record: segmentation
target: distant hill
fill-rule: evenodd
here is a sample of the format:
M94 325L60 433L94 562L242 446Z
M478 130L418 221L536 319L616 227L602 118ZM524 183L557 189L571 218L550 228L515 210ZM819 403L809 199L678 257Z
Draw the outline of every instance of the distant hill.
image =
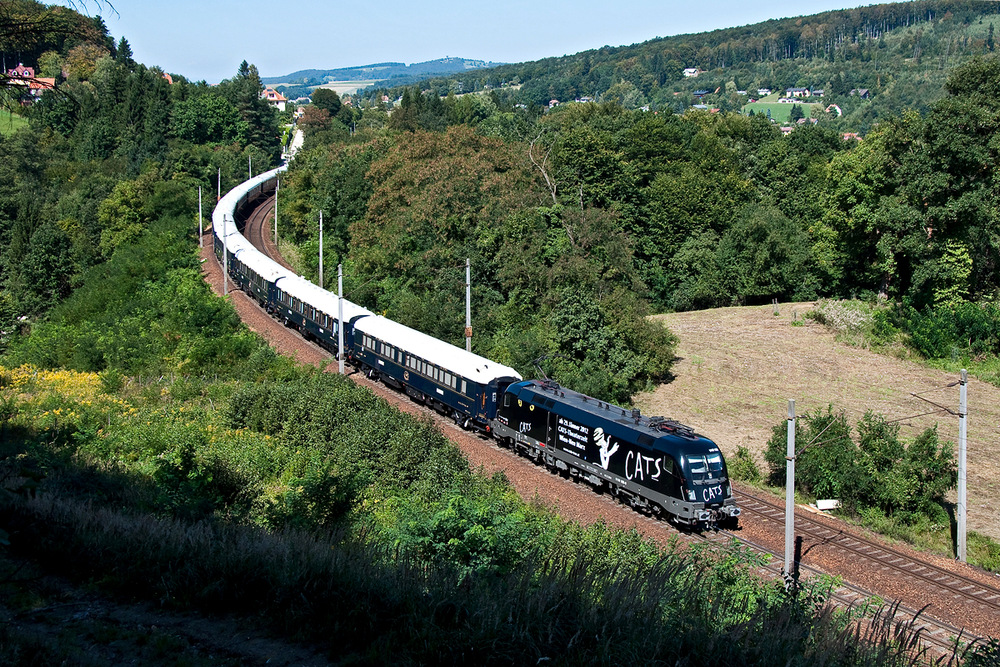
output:
M881 117L897 115L907 109L923 111L944 95L944 83L950 70L974 57L1000 50L1000 3L986 0L915 0L833 11L693 34L677 35L626 46L605 46L570 55L431 77L419 85L444 96L449 90L496 91L506 102L542 106L585 98L619 103L628 108L682 111L696 104L738 112L768 89L783 95L789 87L824 91L814 99L820 112L834 104L840 110L829 120L839 129L865 132ZM392 97L398 97L405 82L392 80L378 84Z
M451 57L407 65L399 62L385 62L353 67L326 70L316 69L300 70L284 76L274 77L262 77L262 83L269 85L283 84L290 86L315 86L334 81L351 81L384 80L419 77L442 76L466 72L470 70L496 67L504 64L471 59Z

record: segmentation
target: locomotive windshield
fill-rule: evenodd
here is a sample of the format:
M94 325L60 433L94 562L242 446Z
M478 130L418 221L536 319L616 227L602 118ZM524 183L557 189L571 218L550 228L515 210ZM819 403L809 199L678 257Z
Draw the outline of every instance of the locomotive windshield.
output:
M684 456L685 466L692 482L696 484L701 484L717 482L724 476L722 455L718 452L701 455L688 455Z

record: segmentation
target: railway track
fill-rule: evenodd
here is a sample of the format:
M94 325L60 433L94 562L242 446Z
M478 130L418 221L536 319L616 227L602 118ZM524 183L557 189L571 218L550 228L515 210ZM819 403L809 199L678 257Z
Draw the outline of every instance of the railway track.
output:
M277 250L274 240L270 234L265 232L269 227L268 222L273 219L275 196L273 194L257 201L246 220L244 228L244 235L250 243L287 269L292 270L291 266L283 258Z
M1000 590L918 559L877 542L832 528L800 514L796 519L796 533L803 537L803 549L808 538L810 547L820 545L845 551L863 567L893 572L918 582L920 586L932 587L955 605L976 607L980 613L1000 614ZM944 619L932 615L927 608L917 609L898 603L882 602L891 596L877 594L855 584L841 581L830 596L832 602L845 608L856 608L881 607L881 621L885 627L909 629L911 637L915 633L928 656L949 656L959 640L964 644L978 638ZM755 543L736 533L721 531L701 534L679 531L660 520L634 512L638 523L644 524L649 534L674 536L689 543L713 543L726 547L735 540L758 553L769 555L769 561L757 569L762 576L782 578L782 556L764 545ZM248 217L244 232L249 241L274 260L289 268L267 232L275 202L272 196L258 202ZM784 505L745 491L738 491L745 521L752 516L775 522L784 522ZM799 575L830 576L828 572L800 563ZM444 428L458 428L435 413L432 418ZM610 507L618 504L609 496L598 494ZM501 449L490 440L489 446Z
M940 599L976 608L985 614L1000 614L1000 588L988 586L982 582L916 558L912 555L880 542L830 527L811 519L808 514L798 513L795 519L796 533L810 537L816 544L832 544L841 550L849 552L857 565L898 571L919 580L922 585L938 591ZM739 494L741 498L740 506L744 512L784 522L784 506L766 498L744 491Z
M813 520L808 515L796 514L795 531L816 541L849 552L855 565L861 569L866 561L873 567L899 572L927 587L934 587L952 596L955 604L979 606L984 613L993 613L1000 608L1000 590L918 559L909 554L876 541L835 529ZM879 607L882 620L895 628L905 628L918 634L919 640L933 657L949 656L959 643L963 645L982 638L935 615L931 608L915 609L842 580L831 594L832 601L845 608L857 608L874 604ZM739 490L740 505L745 517L753 515L784 523L784 504L752 493ZM783 555L731 533L726 533L757 551L770 554L773 558L764 568L770 576L783 577ZM823 576L829 574L817 568L797 563L798 575Z

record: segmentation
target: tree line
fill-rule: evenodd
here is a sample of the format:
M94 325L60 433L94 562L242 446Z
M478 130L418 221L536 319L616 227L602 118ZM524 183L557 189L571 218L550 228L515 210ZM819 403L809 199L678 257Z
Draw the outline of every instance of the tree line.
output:
M17 330L42 317L80 285L86 273L141 236L152 222L164 216L188 215L197 208L197 187L203 187L206 212L210 211L218 181L226 188L245 179L250 158L258 170L278 161L281 138L276 111L260 98L262 88L256 68L245 61L233 77L214 87L137 63L125 37L115 44L100 19L91 20L65 8L45 6L35 2L4 2L0 8L0 49L37 57L24 63L36 68L36 76L52 75L57 86L29 107L20 105L20 88L13 84L3 87L18 113L30 119L29 127L0 139L0 179L5 184L0 199L0 350Z
M824 108L835 103L842 111L820 117L836 129L867 132L880 118L896 116L908 108L924 112L944 94L943 86L948 70L973 57L991 53L995 45L991 26L999 20L995 5L981 0L960 0L956 2L903 2L827 12L696 34L659 38L628 46L606 46L571 55L478 70L420 83L422 88L443 97L450 92L497 91L506 102L546 107L552 99L562 103L583 98L616 102L628 108L682 111L697 102L732 112L743 108L763 88L781 92L793 86L824 90L824 97L819 99ZM374 104L384 93L397 100L404 92L399 84L366 92L364 98ZM860 89L869 90L869 100L851 93ZM684 69L698 69L698 77L684 77Z
M286 224L295 225L294 238L309 247L305 269L315 265L315 216L324 209L328 251L362 277L347 280L357 300L437 336L460 343L463 313L460 267L472 257L478 350L530 372L534 358L549 357L550 368L609 398L621 399L669 371L670 337L642 325L645 313L831 297L858 297L900 303L919 312L991 300L999 288L993 134L1000 122L1000 60L983 56L950 72L946 96L923 115L913 112L883 121L860 142L820 125L804 124L785 136L764 116L691 111L681 114L634 111L612 103L578 103L541 111L504 102L498 95L438 96L409 88L391 114L367 108L356 122L362 130L351 140L336 140L316 127L308 130L307 151L288 172Z

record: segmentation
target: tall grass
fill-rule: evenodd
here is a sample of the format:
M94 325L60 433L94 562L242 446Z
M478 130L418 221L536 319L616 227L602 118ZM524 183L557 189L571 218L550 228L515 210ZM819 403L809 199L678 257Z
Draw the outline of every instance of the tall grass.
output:
M459 577L447 568L422 566L398 551L341 531L319 536L299 531L276 532L209 521L190 522L135 514L44 494L31 498L6 493L0 500L0 523L10 527L12 553L130 598L155 600L171 608L256 615L282 634L319 644L335 660L368 663L582 664L789 665L917 665L923 660L913 629L882 616L869 623L851 623L846 616L806 599L786 598L773 589L771 596L738 596L696 556L667 551L645 562L603 561L595 551L601 539L577 552L548 552L504 576Z

